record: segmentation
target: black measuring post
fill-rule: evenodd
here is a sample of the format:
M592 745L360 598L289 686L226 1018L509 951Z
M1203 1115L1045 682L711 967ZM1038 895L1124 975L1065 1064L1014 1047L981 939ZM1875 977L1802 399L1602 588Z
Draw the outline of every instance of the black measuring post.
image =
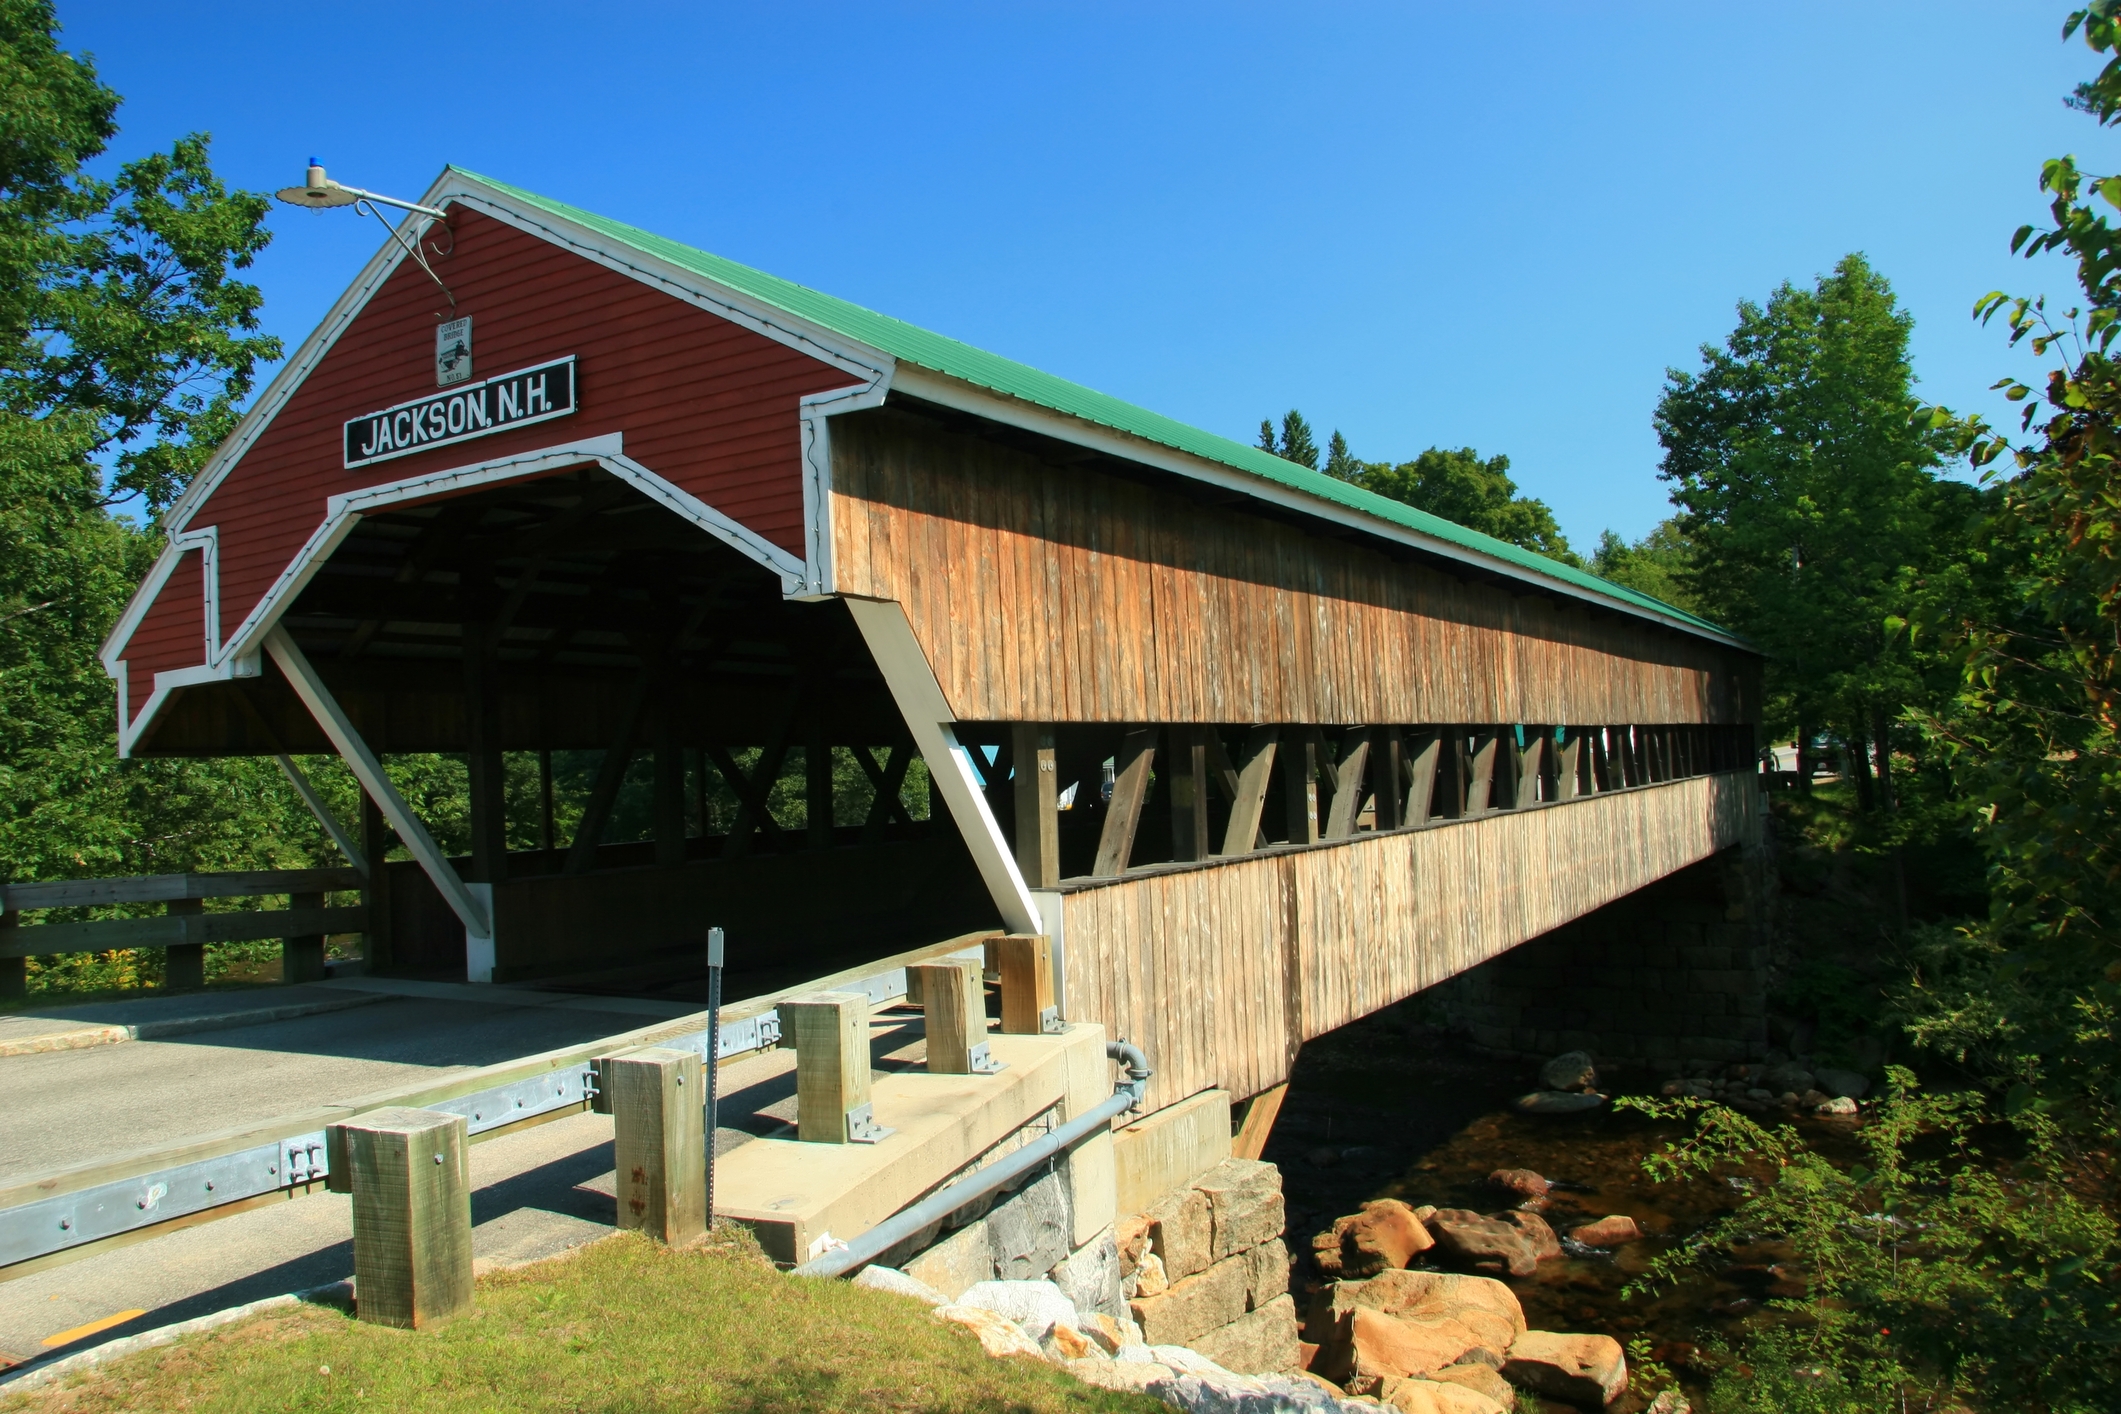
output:
M709 1019L705 1071L705 1220L710 1231L714 1222L714 1182L718 1100L719 1018L725 955L725 931L719 926L709 928L707 946Z

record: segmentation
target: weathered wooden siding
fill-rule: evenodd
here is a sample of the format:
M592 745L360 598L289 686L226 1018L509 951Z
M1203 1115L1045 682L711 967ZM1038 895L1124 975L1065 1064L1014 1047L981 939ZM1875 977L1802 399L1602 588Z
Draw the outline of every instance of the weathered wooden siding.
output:
M128 667L128 706L137 719L153 691L155 673L199 666L207 660L203 564L203 552L194 550L181 554L156 599L129 640L125 657Z
M1374 723L1439 722L1664 723L1752 721L1751 658L1620 614L1569 607L1390 558L1379 550L1094 471L1060 467L886 409L834 420L833 510L837 584L847 593L902 602L956 714L972 720Z
M1082 887L1062 893L1067 1013L1144 1046L1155 1072L1148 1103L1154 1109L1215 1085L1245 1097L1286 1079L1295 1046L1457 974L1730 845L1752 840L1757 829L1757 776L1746 772L1696 778L1435 826Z

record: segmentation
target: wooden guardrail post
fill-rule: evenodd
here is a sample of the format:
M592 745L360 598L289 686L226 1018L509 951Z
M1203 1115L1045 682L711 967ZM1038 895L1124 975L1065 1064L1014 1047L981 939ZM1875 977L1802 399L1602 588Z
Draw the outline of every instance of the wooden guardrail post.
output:
M337 1126L350 1172L358 1318L399 1328L422 1328L469 1310L474 1300L468 1164L468 1125L463 1116L431 1110L391 1108L372 1111Z
M0 906L0 1001L20 999L26 996L26 957L8 955L11 946L23 940L19 911Z
M287 937L282 940L282 983L297 983L321 981L325 978L326 935L319 933ZM288 895L290 911L322 910L326 896L320 892L299 892Z
M927 1070L935 1074L988 1074L1000 1069L989 1054L982 964L968 959L945 959L909 968L909 975L920 974L925 1022Z
M205 984L204 965L204 942L168 945L165 950L165 970L164 989L169 990L201 989ZM168 901L166 912L171 917L199 915L203 913L203 900L198 898L181 898Z
M614 1152L617 1186L617 1226L639 1231L666 1245L683 1245L701 1236L706 1229L705 1192L704 1068L699 1052L662 1048L649 1048L605 1059L600 1069L614 1118Z
M869 1000L863 993L826 991L804 994L778 1004L784 1037L792 1037L797 1051L798 1139L804 1142L874 1142L892 1132L875 1124L870 1093L871 1072L868 1027Z
M1056 1005L1050 937L1044 934L1010 935L997 940L1001 998L1001 1031L1010 1034L1041 1034L1062 1029Z

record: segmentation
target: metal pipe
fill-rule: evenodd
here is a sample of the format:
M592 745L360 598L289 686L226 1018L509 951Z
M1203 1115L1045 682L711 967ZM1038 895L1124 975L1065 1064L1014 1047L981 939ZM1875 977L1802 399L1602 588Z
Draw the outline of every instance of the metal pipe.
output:
M793 1275L819 1277L850 1276L896 1244L1007 1184L1064 1150L1074 1146L1119 1115L1137 1107L1151 1073L1143 1052L1129 1042L1107 1042L1107 1058L1126 1062L1128 1075L1111 1097L1086 1114L904 1210L848 1243L795 1268Z

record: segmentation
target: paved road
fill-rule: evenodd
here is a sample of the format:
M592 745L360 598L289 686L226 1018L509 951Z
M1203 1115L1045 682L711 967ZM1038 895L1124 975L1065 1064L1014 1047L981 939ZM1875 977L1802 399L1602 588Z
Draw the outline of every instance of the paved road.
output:
M320 1104L619 1033L691 1011L689 1003L587 998L459 984L389 983L356 978L304 990L342 989L355 996L387 987L380 1000L348 1010L182 1036L0 1058L0 1181L170 1143Z
M80 1052L0 1058L0 1165L16 1165L11 1146L24 1139L49 1144L51 1152L110 1158L115 1130L76 1126L52 1138L12 1111L19 1105L63 1113L63 1105L36 1094L31 1074L62 1076L101 1115L135 1108L144 1125L180 1138L199 1130L182 1122L183 1106L162 1111L131 1094L107 1095L100 1089L134 1065L150 1086L165 1083L212 1097L232 1079L269 1067L274 1084L244 1087L243 1103L259 1118L339 1095L378 1088L399 1076L429 1074L565 1045L578 1027L586 1039L639 1027L671 1007L606 998L563 1004L526 993L526 1005L432 997L393 999L347 1012L202 1036L196 1044L132 1042ZM352 1276L350 1199L319 1193L154 1238L0 1284L0 1367L50 1353L46 1340L133 1310L140 1314L57 1348L65 1353L273 1295L323 1286ZM472 1149L474 1258L485 1267L540 1260L612 1232L616 1205L609 1116L580 1114L476 1143ZM716 1149L723 1153L756 1135L786 1132L794 1118L794 1052L777 1049L739 1059L720 1068L724 1098ZM873 1017L872 1063L888 1071L920 1065L926 1054L918 1011L900 1009ZM363 1067L359 1087L337 1082L348 1066ZM78 1072L41 1063L93 1058ZM431 1029L436 1007L444 1008L446 1040ZM154 1142L126 1134L128 1148Z

